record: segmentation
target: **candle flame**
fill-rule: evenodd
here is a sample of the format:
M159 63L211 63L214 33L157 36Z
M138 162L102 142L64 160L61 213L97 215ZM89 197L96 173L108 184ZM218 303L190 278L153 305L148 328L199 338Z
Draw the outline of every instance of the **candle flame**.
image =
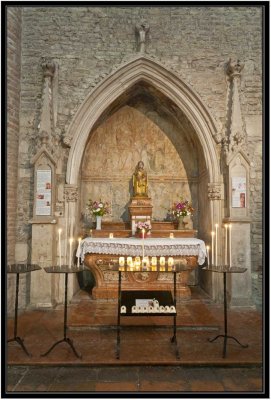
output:
M59 235L62 231L62 229L60 227L58 230Z
M214 236L215 234L214 230L213 232L212 230L211 235Z

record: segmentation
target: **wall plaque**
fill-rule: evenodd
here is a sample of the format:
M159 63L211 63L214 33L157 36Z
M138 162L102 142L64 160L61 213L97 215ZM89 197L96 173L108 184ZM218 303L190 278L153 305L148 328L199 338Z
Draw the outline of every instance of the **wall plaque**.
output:
M246 206L246 177L232 177L232 207L237 208L245 208Z
M37 177L36 183L37 181L36 200L36 215L43 216L50 216L52 212L51 213L52 207L51 209L52 203L52 174L51 169L44 170L38 169L37 172Z

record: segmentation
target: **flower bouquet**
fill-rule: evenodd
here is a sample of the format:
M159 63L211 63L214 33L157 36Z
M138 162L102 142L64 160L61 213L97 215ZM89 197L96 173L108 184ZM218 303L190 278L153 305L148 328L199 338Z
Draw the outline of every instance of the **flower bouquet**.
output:
M191 204L188 200L184 200L181 198L179 202L174 202L174 204L170 212L177 221L178 219L179 224L178 229L183 229L188 222L186 222L183 218L189 216L193 216L194 209Z
M143 235L144 233L144 238L150 237L151 233L151 225L150 221L138 221L135 226L136 226L136 233L138 237L142 237L143 239Z
M90 199L88 202L86 209L91 213L89 214L96 216L103 216L109 214L110 214L110 207L108 202L103 202L102 200L98 201L94 201Z
M101 230L101 220L104 215L110 214L110 207L108 202L103 202L102 200L98 201L94 201L90 199L88 202L87 207L86 207L89 213L92 215L96 216L96 228L97 230Z

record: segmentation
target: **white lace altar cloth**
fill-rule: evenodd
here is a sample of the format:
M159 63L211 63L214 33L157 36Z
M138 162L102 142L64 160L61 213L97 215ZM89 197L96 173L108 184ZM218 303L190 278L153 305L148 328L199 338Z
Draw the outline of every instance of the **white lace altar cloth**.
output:
M141 239L133 237L127 238L95 238L87 237L80 242L77 251L76 256L81 258L83 262L86 253L108 254L126 256L142 256L143 250L143 244L144 246L144 256L197 256L199 266L204 263L206 256L206 249L204 241L196 238L155 238Z

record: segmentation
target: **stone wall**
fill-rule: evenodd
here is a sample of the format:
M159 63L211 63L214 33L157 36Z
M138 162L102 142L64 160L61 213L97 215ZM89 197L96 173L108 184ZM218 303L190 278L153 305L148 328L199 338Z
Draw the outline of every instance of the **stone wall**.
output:
M7 169L8 173L7 190L8 197L7 208L7 226L8 262L11 263L15 261L15 238L16 232L15 228L17 209L17 184L18 162L19 124L20 96L20 87L21 47L21 8L8 8L8 12L7 59L7 72L8 76L7 83L7 107L8 111L7 118L7 127L8 131L7 140Z
M15 257L16 229L17 207L17 195L18 161L18 148L20 127L19 122L20 98L20 87L21 47L21 8L8 8L7 15L7 71L8 75L7 82L7 108L8 112L7 117L7 169L8 173L7 186L7 263L15 263ZM8 312L12 311L14 305L15 287L15 281L14 276L10 274L7 281L8 291Z
M80 105L95 85L115 67L136 54L138 46L134 27L143 19L149 23L150 30L146 40L146 53L171 68L198 93L214 117L224 128L227 121L227 101L228 85L225 72L225 65L230 57L239 58L245 65L242 75L240 91L242 110L248 136L248 147L252 162L251 188L252 244L252 269L261 265L261 207L262 202L261 189L261 146L262 134L261 130L262 28L262 7L89 7L32 7L22 8L22 56L19 172L21 177L17 191L23 198L18 210L17 242L26 245L32 233L28 221L32 215L33 201L32 185L33 172L30 160L35 153L35 142L38 132L41 104L42 81L43 77L41 63L42 57L51 57L59 66L56 132L63 135L67 130L72 118ZM63 146L64 159L67 159L69 149Z

